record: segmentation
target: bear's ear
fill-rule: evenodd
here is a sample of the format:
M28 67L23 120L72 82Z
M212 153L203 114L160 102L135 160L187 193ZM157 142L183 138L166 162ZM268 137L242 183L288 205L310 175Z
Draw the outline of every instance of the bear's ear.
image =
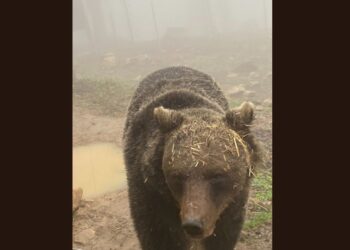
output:
M183 118L182 114L180 112L173 110L164 108L161 106L154 109L154 116L162 131L164 132L168 132L172 130L181 125Z
M253 103L249 102L243 102L238 108L229 110L226 114L225 118L230 127L238 129L244 128L246 124L247 125L250 125L252 122L254 118L254 111L255 107Z

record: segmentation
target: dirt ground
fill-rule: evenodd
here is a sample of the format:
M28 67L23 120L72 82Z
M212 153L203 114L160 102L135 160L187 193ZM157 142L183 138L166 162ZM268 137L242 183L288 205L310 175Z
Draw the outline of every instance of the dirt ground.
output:
M74 218L73 234L74 238L73 249L90 250L141 250L135 234L130 216L127 193L126 189L106 194L93 200L84 200ZM271 236L270 228L267 225L265 229L264 228L266 236L264 238L261 233L256 235L256 239L246 242L240 241L235 249L238 250L271 250L271 241L267 236Z
M88 249L99 250L140 250L139 244L134 231L129 211L129 207L126 188L114 192L103 195L92 200L84 198L79 209L74 215L73 220L73 249L88 250ZM73 146L83 145L98 142L112 142L121 147L121 142L122 130L125 118L123 116L117 117L99 116L75 106L73 114ZM272 234L271 223L268 223L255 232L242 232L242 237L235 250L268 250L272 249L271 234ZM267 107L258 106L254 131L258 138L266 143L267 156L272 155L270 154L271 146L271 108ZM267 158L268 164L271 167L271 158Z
M255 123L253 131L259 141L263 143L266 153L266 161L265 170L271 171L272 165L272 116L271 97L272 93L271 72L271 53L270 42L257 46L257 42L252 46L245 42L241 43L228 41L227 44L215 44L211 49L206 46L201 47L196 44L193 48L160 50L141 52L133 50L134 55L126 51L124 56L118 53L101 57L99 64L87 63L88 58L82 58L80 62L76 59L75 73L74 77L96 77L93 73L97 73L104 77L116 77L129 84L135 86L146 74L163 67L176 64L190 66L212 75L220 83L232 107L239 105L244 100L253 101L257 106ZM140 249L131 220L126 188L100 196L91 200L83 198L81 205L73 217L73 249L80 250L136 250ZM109 114L105 111L112 106L118 105L130 97L130 92L126 94L118 89L112 93L117 97L113 103L100 105L100 111L94 110L95 104L88 106L81 100L86 90L83 85L79 85L80 89L74 89L77 97L73 109L73 147L102 142L109 142L121 147L121 139L125 118L125 110ZM256 229L247 231L243 230L236 250L272 250L272 221L268 220ZM247 217L254 212L251 198L249 201ZM107 98L104 97L95 102L103 101Z
M125 116L120 115L116 117L97 115L82 108L78 107L73 107L73 147L77 146L90 144L98 142L109 142L114 143L121 148L122 145L122 136L121 136L125 120Z

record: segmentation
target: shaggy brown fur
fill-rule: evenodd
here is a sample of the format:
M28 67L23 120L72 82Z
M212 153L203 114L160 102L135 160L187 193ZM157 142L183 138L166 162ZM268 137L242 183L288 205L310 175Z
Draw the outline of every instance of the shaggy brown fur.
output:
M128 180L130 207L136 231L143 250L183 250L199 248L209 250L232 250L235 245L242 226L251 178L259 159L259 150L248 128L253 119L253 104L245 103L237 109L229 110L227 101L219 87L210 76L186 67L170 67L150 74L139 85L130 104L124 132L124 154Z

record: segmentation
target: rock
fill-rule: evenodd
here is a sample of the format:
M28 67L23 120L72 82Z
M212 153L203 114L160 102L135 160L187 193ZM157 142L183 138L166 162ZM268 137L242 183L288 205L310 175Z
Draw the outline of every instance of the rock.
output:
M256 92L254 91L249 90L245 90L243 93L243 95L247 97L251 97L255 95Z
M139 55L134 57L126 58L125 63L125 64L129 65L130 64L135 64L146 63L150 63L151 61L151 59L149 55L147 54L141 54L143 55Z
M80 188L76 188L78 189L73 189L73 212L74 212L79 208L83 193L83 190Z
M75 243L79 243L85 245L91 240L93 239L95 235L95 231L93 229L89 228L81 231L75 236L74 241Z
M238 84L240 85L234 86L228 90L227 94L231 97L238 96L243 96L250 97L254 95L255 93L255 91L247 90L244 86L243 84Z
M247 90L245 88L242 84L238 84L240 85L234 86L230 89L228 90L227 94L231 96L243 93Z
M106 63L114 65L116 63L116 59L114 54L110 53L106 53L104 56L103 61L104 59L104 63L105 61Z
M262 104L265 106L271 107L272 105L272 99L270 98L268 98L264 100Z

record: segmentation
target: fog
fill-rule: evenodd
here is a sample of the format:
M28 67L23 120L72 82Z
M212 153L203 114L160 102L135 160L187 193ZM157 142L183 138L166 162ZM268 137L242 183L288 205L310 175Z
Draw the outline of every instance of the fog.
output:
M167 37L210 38L221 36L237 36L260 35L268 37L271 35L272 17L271 13L272 7L272 0L104 0L100 1L94 0L73 0L73 34L74 56L86 52L101 52L130 44L147 41L159 41Z
M73 232L73 249L103 249L140 250L130 215L126 187L126 178L122 150L122 137L128 105L139 82L150 73L166 67L179 65L191 67L212 76L223 91L231 109L237 107L244 101L252 101L256 106L255 120L251 130L264 149L264 166L253 182L252 194L248 202L247 218L240 242L235 249L240 250L254 249L267 250L272 249L272 111L272 0L73 0L73 121L73 212L78 206L82 196L84 201L74 217Z
M154 71L166 67L179 65L188 66L204 72L214 77L225 91L227 96L234 98L233 105L244 99L248 99L259 104L272 96L272 0L100 0L73 0L73 76L75 80L85 78L95 81L102 79L113 79L119 83L114 88L134 88L142 78ZM95 101L96 105L109 99L119 100L104 110L113 110L114 114L125 111L124 106L129 101L131 94L126 92L122 97L114 96L110 95ZM74 90L76 94L81 90L80 85L75 85ZM95 92L90 95L98 96Z

